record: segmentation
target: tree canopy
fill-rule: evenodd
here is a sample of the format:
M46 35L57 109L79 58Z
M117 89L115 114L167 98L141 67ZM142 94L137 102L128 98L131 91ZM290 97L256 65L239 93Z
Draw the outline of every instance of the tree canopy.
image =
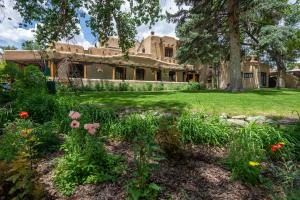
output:
M24 20L23 26L37 22L36 41L43 46L50 45L54 42L64 39L68 40L80 33L80 22L87 14L86 23L91 30L92 34L98 38L102 43L106 42L109 36L118 35L120 39L119 44L124 53L135 44L136 27L143 23L153 25L160 17L160 9L159 0L83 0L18 0L15 4L14 8L20 13Z
M230 0L176 0L178 5L187 5L187 9L182 9L173 15L169 14L168 18L172 21L178 22L177 29L177 35L181 41L181 45L178 51L177 57L181 63L190 63L199 62L206 64L214 65L222 60L225 61L230 60L230 65L231 89L235 90L239 88L241 69L240 64L242 56L246 53L245 50L250 49L252 53L260 55L268 55L277 65L281 69L285 68L284 62L292 61L299 57L299 27L296 26L299 21L299 0L291 3L287 0L244 0L240 1Z

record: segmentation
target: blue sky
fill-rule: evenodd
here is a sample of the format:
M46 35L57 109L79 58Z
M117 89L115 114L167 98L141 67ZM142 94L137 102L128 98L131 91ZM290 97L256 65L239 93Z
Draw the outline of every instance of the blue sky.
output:
M3 0L6 9L0 9L0 21L3 21L0 24L0 45L12 45L20 48L22 43L27 40L34 40L34 35L35 25L25 28L20 28L18 24L22 22L22 18L18 12L13 9L13 7L15 0ZM176 24L170 23L165 22L167 21L158 21L150 30L147 25L143 25L137 28L138 33L136 37L137 40L140 40L144 37L150 34L151 31L153 31L158 35L162 35L175 36L175 30ZM69 41L63 41L72 44L78 44L83 46L87 49L89 47L94 46L97 40L91 33L90 29L85 24L86 19L81 19L80 26L81 30L80 34L73 39ZM163 12L167 11L172 12L177 12L177 7L174 2L174 0L161 0L161 5Z

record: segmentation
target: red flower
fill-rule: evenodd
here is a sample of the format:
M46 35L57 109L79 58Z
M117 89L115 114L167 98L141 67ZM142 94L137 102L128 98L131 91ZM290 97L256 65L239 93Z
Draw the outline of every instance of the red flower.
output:
M277 150L277 145L271 145L271 149L273 153L274 152Z
M28 117L28 112L26 112L22 111L21 113L20 111L20 118L23 119L27 119Z
M281 143L277 144L277 148L280 149L283 147L283 144L279 144Z

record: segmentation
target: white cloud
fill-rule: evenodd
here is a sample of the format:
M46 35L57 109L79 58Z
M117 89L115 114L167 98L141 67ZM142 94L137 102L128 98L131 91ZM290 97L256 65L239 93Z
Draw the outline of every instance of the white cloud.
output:
M172 23L169 23L165 20L164 20L157 22L155 25L150 28L146 25L143 25L137 28L138 33L137 38L139 40L143 39L144 38L149 35L150 35L151 31L155 31L155 35L164 36L169 36L176 37L175 31L176 27L176 24L171 22ZM166 12L173 13L177 12L179 9L174 0L160 0L161 10L162 8L162 13L165 14Z
M88 47L93 47L94 45L85 39L84 34L80 25L77 26L80 28L80 34L75 36L73 39L66 41L67 40L62 40L62 42L65 42L69 44L74 44L82 46L86 49L90 48Z
M26 40L33 40L34 38L34 34L36 34L32 31L36 28L30 28L24 29L26 28L20 28L18 24L22 22L22 18L18 12L13 9L14 1L15 0L4 0L4 5L5 7L0 10L0 20L4 20L0 24L0 40L1 44L4 43L4 45L14 45L19 46L18 44L23 42Z

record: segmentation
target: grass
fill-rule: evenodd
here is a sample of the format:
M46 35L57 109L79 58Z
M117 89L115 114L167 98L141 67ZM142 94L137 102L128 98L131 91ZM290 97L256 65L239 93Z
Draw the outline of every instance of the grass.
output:
M94 103L115 109L130 108L136 108L148 110L152 109L169 110L167 111L173 110L181 112L186 109L190 109L202 111L213 114L218 114L225 113L231 115L265 115L273 118L292 117L297 117L291 112L296 111L300 112L300 90L286 89L276 90L278 89L265 89L261 90L255 90L238 93L233 93L222 91L209 91L189 92L179 91L149 92L85 92L77 96L82 103Z

